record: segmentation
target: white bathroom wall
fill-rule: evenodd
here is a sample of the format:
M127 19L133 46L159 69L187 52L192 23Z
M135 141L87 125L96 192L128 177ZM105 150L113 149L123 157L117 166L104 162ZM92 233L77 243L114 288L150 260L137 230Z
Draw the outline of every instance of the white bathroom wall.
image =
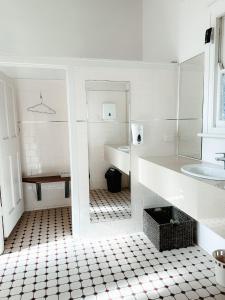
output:
M106 189L106 184L105 173L111 165L106 161L104 159L104 144L121 145L128 145L128 121L127 108L128 100L126 91L101 90L95 91L87 90L88 114L88 132L89 160L90 182L90 189ZM116 107L116 121L104 121L102 115L103 107L103 103L115 103ZM127 175L123 174L123 182L126 187L127 184ZM104 85L109 88L109 82Z
M143 2L143 58L147 60L165 60L169 61L177 57L179 62L185 61L203 52L208 48L204 45L205 30L210 27L210 12L211 8L224 0L182 0L178 1L174 0L169 1L159 0L147 0ZM225 241L201 224L198 224L198 244L210 253L217 248L224 248ZM215 161L215 152L225 152L225 139L203 138L202 145L202 156L203 160L215 163L223 164ZM188 123L188 121L183 121L180 128L186 137L182 142L184 150L191 154L194 145L195 149L199 149L199 142L197 138L193 140L193 135L196 134L196 128L201 129L201 124L196 120L197 125ZM154 199L155 205L160 204L160 200L156 195L152 194L152 199ZM146 191L146 198L151 195ZM204 119L208 117L204 114ZM189 142L191 137L192 143Z
M184 61L203 52L204 50L204 42L205 30L209 27L210 21L210 16L208 6L215 1L211 0L149 0L143 0L143 60L149 61L168 62L175 60Z
M210 23L210 15L208 6L210 2L209 0L181 0L179 4L179 10L178 14L179 18L178 22L179 26L178 35L178 45L177 43L178 51L178 55L179 61L184 61L203 52L205 48L204 45L205 30L209 27Z
M61 172L69 172L70 168L69 157L68 117L67 112L66 84L64 80L45 80L23 79L14 79L17 95L17 103L19 114L20 137L21 143L22 172L24 176L43 174L58 174ZM64 199L64 183L60 183L42 184L42 201L36 201L36 189L35 185L24 183L23 185L25 204L25 210L31 210L70 205L70 199ZM28 112L27 108L36 104L40 103L40 91L42 94L44 102L55 110L57 114L51 115Z
M133 96L131 103L131 122L143 124L144 130L143 144L138 146L132 145L131 150L132 189L132 197L133 201L141 201L141 209L140 214L142 214L143 208L147 208L168 205L168 203L148 189L147 189L138 182L138 157L143 156L159 156L176 155L176 121L177 99L177 90L178 70L176 65L169 64L157 69L151 69L141 74L139 81L137 81L134 89L132 90Z
M224 0L184 0L180 2L179 23L178 56L181 62L191 58L207 50L207 46L204 45L205 30L210 27L210 12L213 7ZM210 253L217 248L224 248L225 240L218 236L206 227L198 223L198 244L204 249ZM225 139L209 138L202 138L202 159L209 162L221 164L221 162L215 162L215 152L224 152L225 146ZM204 123L208 117L208 116L204 113L203 117Z
M80 108L76 117L79 121L77 127L79 137L81 142L78 146L78 151L82 152L79 162L79 170L80 196L82 200L80 203L80 235L85 238L86 237L108 236L140 231L142 230L142 223L143 207L166 205L165 201L159 199L148 190L142 187L138 182L138 168L137 159L139 155L174 155L176 152L176 116L177 92L177 79L178 69L176 64L144 64L141 66L125 67L121 65L108 67L104 67L80 68L76 70L76 85L75 98L78 99L76 106ZM85 80L93 80L130 81L131 115L131 122L139 122L144 125L144 144L140 146L132 146L131 151L131 162L132 160L131 173L132 218L128 220L123 220L98 224L91 224L89 218L89 195L86 189L89 181L88 176L88 166L86 166L86 161L88 157L88 153L84 151L88 144L88 125L86 121L87 115L86 103ZM166 119L173 119L171 121Z
M154 62L170 62L178 58L177 48L178 30L178 18L179 0L143 0L143 60Z
M0 13L0 51L1 55L39 57L37 56L68 57L105 58L139 60L142 58L142 0L53 0L22 0L18 1L10 0L1 0L0 3L1 8Z
M137 159L138 155L175 155L176 120L166 120L169 119L176 119L177 87L177 65L173 64L156 64L127 62L97 61L89 61L66 59L37 59L23 60L18 58L13 60L11 64L19 62L22 66L24 62L50 66L50 65L63 67L68 70L67 76L68 100L70 106L69 112L69 121L71 154L72 190L73 207L72 205L73 231L74 236L94 238L128 233L142 231L142 223L143 207L165 205L167 204L138 183L138 172ZM123 81L130 82L130 91L133 122L140 122L144 124L144 144L140 146L132 146L133 163L132 168L132 218L128 220L123 220L98 224L91 224L89 218L89 192L87 188L89 184L88 169L88 134L87 111L86 95L85 84L86 80L100 80ZM0 62L7 64L7 59L0 58Z

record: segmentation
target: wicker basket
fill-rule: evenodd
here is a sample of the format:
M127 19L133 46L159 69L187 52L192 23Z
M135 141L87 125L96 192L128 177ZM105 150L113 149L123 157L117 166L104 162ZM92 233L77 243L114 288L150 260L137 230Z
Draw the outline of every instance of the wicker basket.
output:
M144 220L144 232L147 236L152 242L159 251L171 250L172 249L182 248L194 245L196 234L196 221L186 214L175 207L170 206L168 207L163 207L157 208L145 209L143 218Z

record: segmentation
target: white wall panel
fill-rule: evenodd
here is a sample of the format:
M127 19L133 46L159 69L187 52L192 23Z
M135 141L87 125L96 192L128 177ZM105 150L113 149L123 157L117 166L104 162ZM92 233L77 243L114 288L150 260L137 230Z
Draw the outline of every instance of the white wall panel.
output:
M177 59L177 55L178 25L178 8L179 0L143 0L143 59L148 61L165 62L170 62Z
M78 176L82 186L80 193L80 236L87 237L108 236L138 231L142 230L142 223L143 205L150 206L156 203L154 196L154 200L150 191L148 192L138 184L138 175L137 171L136 160L139 155L156 155L168 155L175 154L176 148L176 121L170 121L164 120L165 117L176 118L177 88L177 66L170 64L155 64L140 68L133 68L116 67L105 68L99 67L93 68L81 68L76 70L76 87L80 95L76 97L77 101L76 106L82 108L81 116L86 116L87 111L86 106L85 80L94 80L129 81L131 87L130 91L132 112L131 113L131 120L136 121L144 122L144 145L139 147L132 147L131 189L132 193L132 218L129 220L123 220L111 222L106 222L98 224L91 224L89 218L89 201L87 192L87 188L89 183L88 168L86 164L88 160L88 153L83 149L87 142L83 126L79 125L78 134L80 141L78 144L79 149L79 165L83 172ZM87 124L87 122L76 122L79 124ZM150 122L145 122L147 117ZM141 115L144 110L145 114Z
M208 7L208 0L181 0L179 6L179 18L178 45L177 43L178 49L178 53L179 61L183 61L195 56L201 53L205 50L204 44L205 32L208 27L210 27L210 13Z
M3 55L11 55L37 57L37 56L68 57L125 59L138 60L142 58L142 0L136 0L52 0L22 0L18 1L10 0L1 0L0 3L1 8L0 13L0 53Z

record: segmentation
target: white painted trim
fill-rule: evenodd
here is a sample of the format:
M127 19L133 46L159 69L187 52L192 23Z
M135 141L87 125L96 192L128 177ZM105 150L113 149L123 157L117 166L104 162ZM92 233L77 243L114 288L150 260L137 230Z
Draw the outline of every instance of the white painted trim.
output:
M49 57L34 57L0 56L0 66L11 67L32 67L56 69L66 69L68 66L73 67L102 67L125 68L139 68L143 69L147 68L154 68L159 69L163 68L176 69L179 63L150 62L140 61L118 60L95 59L87 58L86 59L65 57L66 58L56 57L55 58Z
M225 139L225 133L224 135L222 134L216 134L204 133L200 133L196 135L200 136L198 137L208 138L212 138Z
M53 205L55 206L48 205L50 206L46 205L43 205L43 206L36 208L32 208L32 211L36 211L44 209L50 209L59 208L66 207L64 208L71 207L71 205ZM25 208L25 211L29 211L31 210L26 210Z

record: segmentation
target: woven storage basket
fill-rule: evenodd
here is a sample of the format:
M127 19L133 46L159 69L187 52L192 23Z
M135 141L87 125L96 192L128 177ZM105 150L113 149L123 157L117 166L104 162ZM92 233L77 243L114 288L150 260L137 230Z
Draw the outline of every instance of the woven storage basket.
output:
M175 207L170 206L168 207L161 207L157 208L145 209L143 217L144 221L144 232L147 236L152 242L159 251L162 251L174 249L183 248L194 245L196 234L196 221L186 214Z

